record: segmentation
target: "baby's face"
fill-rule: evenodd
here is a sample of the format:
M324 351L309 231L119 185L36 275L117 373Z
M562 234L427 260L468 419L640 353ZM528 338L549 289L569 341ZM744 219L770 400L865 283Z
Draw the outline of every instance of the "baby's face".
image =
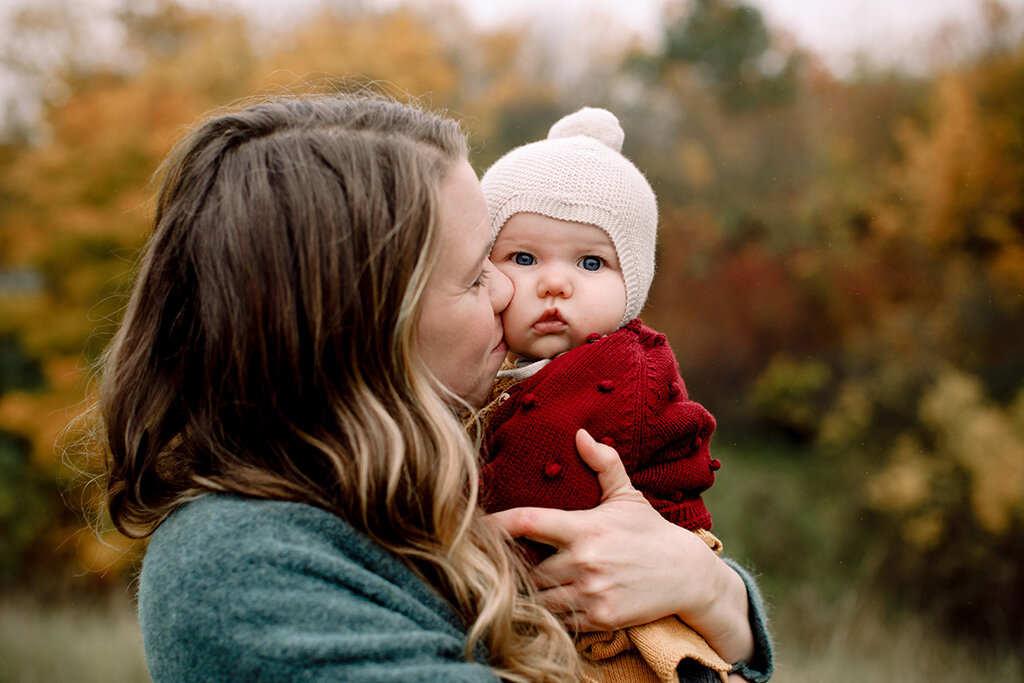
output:
M490 259L514 284L514 296L502 315L506 344L513 353L529 359L550 358L582 344L591 333L608 334L617 329L625 310L626 291L616 252L610 239L604 231L593 225L563 221L532 213L520 213L512 216L503 227L493 246Z

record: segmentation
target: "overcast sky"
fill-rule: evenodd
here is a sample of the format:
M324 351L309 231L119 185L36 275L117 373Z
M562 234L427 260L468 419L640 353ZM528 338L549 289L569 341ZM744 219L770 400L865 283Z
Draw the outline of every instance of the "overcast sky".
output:
M770 26L790 33L803 45L824 56L830 65L841 69L852 54L866 52L882 61L897 59L925 47L925 43L944 23L957 22L979 25L981 0L744 0L761 10ZM406 4L424 8L441 7L445 2L461 5L475 22L484 27L493 27L510 23L556 23L567 28L585 26L588 20L600 14L623 27L623 33L633 33L652 38L659 34L659 19L663 7L674 0L179 0L200 8L221 5L231 5L241 8L260 23L272 27L286 25L320 6L343 6L348 2L382 6ZM4 19L10 8L61 3L69 5L84 19L108 12L133 0L0 0L0 38L3 34ZM999 0L1019 16L1024 16L1024 0Z
M923 66L932 39L944 25L958 23L979 32L982 0L745 0L761 10L770 28L791 34L800 45L820 55L838 75L850 71L857 55L865 55L874 66L895 64L911 71ZM461 5L472 20L485 29L513 24L530 27L562 49L554 51L569 62L572 56L597 44L603 46L618 33L623 45L635 35L653 41L660 35L660 19L663 7L679 0L178 0L198 8L233 5L252 18L256 24L271 29L287 28L323 6L344 7L347 3L383 6L405 4L440 12L447 3ZM116 53L119 24L111 19L114 10L139 0L0 0L0 44L9 38L7 19L13 8L60 4L70 9L88 35L88 42L94 55ZM0 71L0 118L11 107L29 117L34 110L33 99L14 95L23 89L11 74ZM1000 0L1016 17L1016 34L1024 32L1024 0ZM599 33L588 34L587 27L602 27ZM59 45L48 45L49 51L60 54ZM35 53L45 46L34 46Z
M904 59L908 54L925 50L928 42L943 25L953 22L979 25L981 0L745 0L760 9L769 25L792 34L801 44L822 55L830 65L842 72L857 53L865 53L881 62ZM532 21L543 18L568 26L579 25L590 15L601 13L622 22L624 29L649 37L658 35L660 9L672 0L451 0L466 8L469 15L481 25L491 27L518 21ZM258 8L261 13L283 19L297 6L314 7L332 0L227 0L245 7ZM1024 15L1024 0L1000 0L1018 15ZM406 4L428 7L438 5L437 0L404 0ZM401 4L403 0L376 0L380 4Z

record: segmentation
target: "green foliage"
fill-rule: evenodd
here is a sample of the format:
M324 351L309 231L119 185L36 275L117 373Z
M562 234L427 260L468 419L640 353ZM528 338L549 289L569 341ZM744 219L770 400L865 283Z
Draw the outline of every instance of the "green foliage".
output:
M823 401L827 395L826 391L832 376L831 369L824 363L815 359L796 361L784 355L779 355L774 358L752 385L750 399L754 412L790 434L805 438L813 435L821 418Z
M567 113L555 102L545 98L537 100L523 100L510 102L496 113L492 131L483 142L483 148L474 161L477 166L484 170L510 149L531 142L545 138L552 124Z
M713 487L704 495L712 516L715 532L723 540L726 555L748 564L761 576L768 599L778 605L802 590L814 588L816 599L835 600L847 593L852 585L862 586L875 569L870 528L875 517L864 506L862 500L847 493L860 487L864 475L840 460L820 458L812 448L780 440L733 439L734 432L716 433L710 446L722 464Z
M795 97L800 59L796 54L785 54L774 48L772 38L759 11L753 7L737 0L695 0L691 10L665 29L666 45L662 57L669 65L676 62L695 65L728 110L741 111L768 105L789 102Z
M1024 158L1019 152L1024 136L1024 118L1019 102L1006 89L1024 74L1024 49L991 53L964 70L938 79L923 117L898 127L900 157L879 190L868 242L892 267L894 276L881 291L873 319L862 322L841 350L844 379L820 430L821 444L844 458L863 457L863 444L868 443L878 470L864 488L872 507L887 519L884 572L899 595L951 627L982 637L1024 642L1024 597L1020 590L1021 549L1024 545L1024 425L1019 416L1024 397L1024 278Z
M769 601L778 650L778 675L793 681L924 680L972 681L982 677L1006 681L1018 680L1023 666L1019 644L1009 633L1014 624L1013 606L1020 604L1019 568L1022 562L1020 536L994 539L969 520L959 520L927 557L923 556L898 535L903 520L877 508L861 491L870 490L877 479L863 461L821 456L812 445L734 437L734 433L718 432L712 440L712 451L724 463L705 499L712 514L715 533L724 541L725 553L755 572ZM945 640L942 633L950 630L968 638L958 643Z
M14 334L0 332L0 395L10 391L22 389L31 391L41 389L45 384L45 377L39 362L32 358L26 357L24 349Z
M1019 46L983 54L976 61L927 82L888 75L846 84L821 81L779 121L767 114L712 122L717 112L688 81L665 81L662 85L688 107L684 140L673 165L649 161L656 174L677 174L663 183L682 201L665 212L660 268L652 294L651 321L669 332L692 394L710 405L725 428L741 429L756 415L798 439L817 438L806 461L827 458L844 472L860 472L834 494L851 500L850 515L868 515L882 530L871 545L878 588L928 613L936 622L979 636L1019 643L1024 631L1024 598L1020 595L1024 452L1021 448L1020 395L1024 387L1024 210L1024 112L1012 86L1024 74L1024 52ZM773 494L762 498L769 522L786 509L796 492L775 481ZM756 521L753 542L769 558L773 536ZM831 518L838 538L855 546L857 534L839 518ZM750 182L732 160L742 158L756 169ZM791 126L801 131L804 146L785 144ZM759 135L744 128L748 117L763 131ZM817 513L829 503L816 501L806 504Z
M0 587L11 585L17 579L23 579L25 570L22 560L39 545L51 524L54 501L48 490L48 482L46 474L27 460L28 449L0 432L0 528L3 532L0 536Z

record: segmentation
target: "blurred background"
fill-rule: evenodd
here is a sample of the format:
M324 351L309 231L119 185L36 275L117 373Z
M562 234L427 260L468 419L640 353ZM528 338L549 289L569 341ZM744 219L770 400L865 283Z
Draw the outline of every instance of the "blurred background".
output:
M657 274L644 322L669 333L690 392L719 418L713 446L723 465L708 501L727 553L754 568L771 605L778 642L777 681L1019 681L1024 674L1024 91L1024 0L835 0L526 1L0 0L0 680L147 681L132 601L141 546L129 544L97 519L97 462L83 447L94 364L118 323L136 256L146 237L154 169L177 136L202 113L255 93L368 88L419 99L465 121L478 171L515 145L543 137L555 119L584 105L606 106L619 116L626 132L625 151L649 177L659 197L661 220Z

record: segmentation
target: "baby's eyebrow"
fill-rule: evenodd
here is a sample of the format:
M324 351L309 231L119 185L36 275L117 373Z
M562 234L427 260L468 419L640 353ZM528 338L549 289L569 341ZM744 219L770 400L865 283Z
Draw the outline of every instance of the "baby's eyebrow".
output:
M589 242L590 241L581 243L580 248L581 250L604 251L615 252L614 245L605 243L604 241L597 241Z

